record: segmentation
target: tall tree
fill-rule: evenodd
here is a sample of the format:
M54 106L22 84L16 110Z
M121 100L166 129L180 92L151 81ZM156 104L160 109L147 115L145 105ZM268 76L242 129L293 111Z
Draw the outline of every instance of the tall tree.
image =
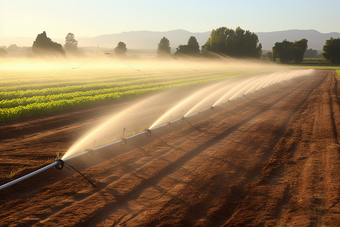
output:
M75 38L73 33L68 33L66 37L65 38L65 43L64 48L66 51L67 52L73 53L77 52L78 48L78 42Z
M217 29L213 29L208 40L202 47L203 51L206 52L208 51L227 55L231 57L246 58L250 57L251 58L260 58L262 53L262 46L259 42L258 37L256 34L249 31L245 31L239 27L236 28L236 30L229 29L226 27L221 27Z
M200 54L200 48L199 44L197 40L194 36L191 36L188 41L188 44L187 45L189 50L192 55L196 55Z
M322 55L325 59L333 64L340 64L340 38L336 38L336 39L331 37L328 41L327 39L326 42L324 46L323 47L323 51Z
M298 41L292 42L290 42L285 39L280 43L281 42L276 42L273 48L273 59L279 58L281 63L289 63L293 61L295 61L295 63L300 63L303 61L303 57L308 45L307 44L308 41L306 39L302 39Z
M157 55L160 57L162 57L169 56L171 52L170 44L169 40L165 37L163 37L160 41L160 43L158 45Z
M308 45L307 46L308 40L306 39L302 39L298 41L295 41L293 44L293 58L296 64L297 63L301 63L303 61L304 55L307 49Z
M175 55L182 54L194 56L198 56L200 53L200 48L196 38L193 36L191 36L188 41L187 45L179 45L179 46L176 50Z
M125 54L127 51L126 44L123 42L119 42L117 46L114 50L115 54L120 55L125 55Z
M54 42L49 38L47 36L45 30L43 33L39 34L34 42L32 47L32 51L36 54L45 55L65 55L65 51L63 49L62 45L58 43Z

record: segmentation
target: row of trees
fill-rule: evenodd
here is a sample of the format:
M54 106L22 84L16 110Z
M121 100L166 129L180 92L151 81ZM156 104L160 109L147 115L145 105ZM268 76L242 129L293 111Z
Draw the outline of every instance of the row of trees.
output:
M43 33L39 34L33 44L32 49L33 53L40 55L59 55L64 56L66 52L67 53L73 55L77 55L78 53L78 42L75 38L74 34L69 32L65 38L65 43L64 47L60 44L52 41L51 39L47 37L45 30ZM117 55L123 55L127 52L126 44L122 42L119 42L117 47L114 50Z
M175 56L182 55L199 56L200 54L200 49L199 44L194 36L191 36L188 41L187 45L179 45L179 46L174 54ZM158 45L157 55L160 57L166 57L171 56L171 52L170 41L165 37L163 37Z
M210 51L215 53L222 54L232 57L243 58L260 58L262 53L262 46L259 42L258 37L256 34L249 31L245 31L239 27L236 28L236 30L225 28L227 27L221 27L215 30L212 30L211 34L208 40L202 47L202 52Z
M208 56L213 56L209 53L215 53L225 55L232 57L241 58L260 58L262 51L262 46L259 42L258 38L256 34L249 31L246 31L237 26L236 30L221 27L217 29L212 31L209 38L205 44L203 45L201 51L199 45L195 37L191 36L188 41L187 45L181 45L176 49L175 56L178 55L201 56L199 55ZM165 37L163 37L158 45L158 50L157 54L162 57L170 55L170 44L169 40Z
M200 50L200 46L195 37L191 36L186 45L179 45L179 46L173 56L186 55L196 57L202 55L209 56L209 53L213 52L239 58L247 57L254 58L260 58L262 52L262 48L261 44L258 44L258 39L257 35L249 31L245 31L239 27L234 30L222 27L215 30L213 30L207 42L202 46L202 50ZM65 43L64 47L48 38L45 31L43 33L39 34L33 44L32 49L34 53L42 55L65 55L66 52L70 54L76 54L78 49L78 42L72 33L68 33L65 39ZM171 54L170 41L165 37L163 37L158 45L157 55L161 57L170 56ZM120 41L114 51L118 55L124 55L127 50L126 44Z
M326 40L326 44L323 47L323 51L322 55L325 59L333 64L340 64L340 38L335 39L331 37L330 40Z
M308 45L307 46L308 40L304 39L298 40L300 41L290 42L285 39L281 42L276 42L273 48L273 52L267 53L267 57L275 62L278 57L281 63L292 63L290 62L301 63L304 58L316 58L318 55L318 51L311 49L307 49ZM325 60L334 64L340 64L340 38L335 39L331 37L330 39L326 41L325 45L323 47L323 51L322 56Z
M65 39L65 43L64 48L61 44L54 42L49 38L48 39L47 35L45 31L43 33L39 34L38 35L36 39L33 43L32 49L33 53L41 55L59 55L64 56L66 50L68 53L72 53L74 54L76 53L78 49L77 44L78 46L78 43L75 39L73 34L72 33L68 33Z
M258 37L254 32L246 31L238 27L234 30L226 27L221 27L217 29L213 29L207 42L203 45L201 49L199 44L194 36L190 37L186 45L179 45L174 54L174 56L184 55L196 57L199 56L214 56L214 54L224 55L236 58L260 58L262 53L262 46L259 42ZM281 42L276 42L272 52L267 53L267 57L275 61L278 57L281 63L292 63L290 62L301 63L303 60L304 56L313 56L317 55L317 51L311 49L307 50L308 39L302 39L294 42L284 40ZM65 55L65 53L77 55L78 51L78 42L72 33L68 33L65 39L65 45L63 46L47 37L45 30L43 33L39 34L33 44L32 49L33 53L43 55ZM340 63L340 38L336 39L332 38L327 41L323 48L323 52L322 56L331 63ZM160 57L166 57L171 56L171 52L170 41L165 37L163 37L158 45L157 55ZM114 51L118 55L125 55L127 51L126 43L120 41ZM5 55L2 52L0 54Z
M306 49L307 51L307 46L308 40L306 39L301 39L301 40L293 42L288 42L290 41L285 40L282 42L276 42L273 48L273 61L276 61L276 58L279 58L281 63L289 63L293 61L297 63L301 63L303 60Z

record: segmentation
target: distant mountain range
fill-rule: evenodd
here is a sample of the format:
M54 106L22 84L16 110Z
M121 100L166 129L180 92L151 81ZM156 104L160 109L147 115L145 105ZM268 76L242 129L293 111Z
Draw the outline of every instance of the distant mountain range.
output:
M211 31L196 33L183 30L173 30L171 31L163 32L141 31L121 32L123 33L101 35L94 37L77 37L75 33L76 40L78 40L78 45L81 47L90 47L115 48L120 40L126 44L128 49L157 49L159 41L163 37L169 39L173 53L178 46L186 44L190 36L195 36L200 46L204 45L210 35ZM335 32L329 33L321 33L315 30L288 30L286 31L264 32L255 32L258 36L263 50L271 50L276 42L280 42L286 39L289 41L299 40L305 37L308 41L308 47L317 50L321 50L327 39L340 37L340 33ZM11 38L0 38L0 46L8 46L15 43L18 46L32 46L35 37L13 37ZM63 39L56 39L50 37L53 41L64 44L65 40Z

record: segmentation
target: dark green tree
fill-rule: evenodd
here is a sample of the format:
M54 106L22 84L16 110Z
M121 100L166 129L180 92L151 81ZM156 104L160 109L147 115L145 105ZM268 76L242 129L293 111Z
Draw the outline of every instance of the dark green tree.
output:
M191 36L188 41L188 44L187 44L189 51L191 55L196 55L200 54L200 48L199 44L197 40L194 36Z
M295 63L300 63L303 61L303 57L308 45L307 44L308 41L306 39L302 39L298 41L292 42L290 42L285 39L280 43L281 42L276 42L273 48L273 59L279 58L281 63L290 63L295 60Z
M304 58L318 58L318 51L316 50L311 49L307 49L304 55Z
M219 54L223 54L227 55L231 57L244 58L260 58L262 53L262 46L259 42L258 37L256 34L249 31L245 31L239 27L236 28L236 30L225 28L227 27L222 27L212 30L209 38L207 42L202 46L203 52L214 52Z
M333 64L340 64L340 38L336 38L336 39L331 37L328 41L327 39L326 42L324 46L323 47L323 51L322 55L325 59Z
M294 42L292 47L293 49L293 54L292 52L293 58L293 59L295 62L296 63L301 63L303 61L304 55L307 49L308 45L307 46L308 40L306 39L302 39L298 41L296 41Z
M293 43L286 40L286 39L282 41L284 42L276 42L273 48L273 59L279 58L281 63L289 63L292 59L292 51L291 51Z
M62 45L58 43L54 42L49 38L47 36L45 30L43 33L39 34L33 44L32 49L33 53L41 55L53 55L55 56L60 55L64 56L65 55L65 51L63 49Z
M127 48L125 43L123 42L119 42L117 46L114 50L115 54L118 55L125 55L126 51L127 53Z
M68 33L66 37L65 38L65 43L64 48L66 51L67 52L72 53L76 53L78 49L78 42L75 38L73 33Z
M158 45L157 56L162 57L170 56L171 52L170 44L169 40L165 37L163 37L160 41L160 43Z
M179 45L178 49L177 47L176 50L176 51L174 55L179 55L181 54L193 56L199 56L200 52L200 47L198 43L196 38L193 36L191 36L188 41L187 45Z

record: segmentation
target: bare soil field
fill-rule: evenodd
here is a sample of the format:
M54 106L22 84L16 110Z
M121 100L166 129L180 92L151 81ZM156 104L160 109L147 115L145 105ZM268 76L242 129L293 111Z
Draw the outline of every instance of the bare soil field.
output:
M340 156L339 152L340 118L339 87L334 71L320 70L312 76L298 78L276 85L236 102L211 110L210 116L204 116L199 119L179 122L154 133L149 137L144 136L123 146L113 146L100 153L94 153L92 157L83 157L70 163L77 168L98 187L93 187L74 170L65 168L60 171L54 168L0 191L0 226L338 226L340 222ZM94 113L110 107L99 108L36 119L0 124L0 157L1 175L8 175L14 167L19 166L24 170L14 177L1 178L0 185L43 166L48 161L53 162L56 152L65 152L80 135L104 117Z

